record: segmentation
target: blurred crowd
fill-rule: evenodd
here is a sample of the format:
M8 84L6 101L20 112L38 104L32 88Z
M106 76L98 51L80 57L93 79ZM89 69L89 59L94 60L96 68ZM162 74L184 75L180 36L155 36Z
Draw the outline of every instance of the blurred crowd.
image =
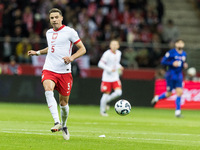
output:
M74 28L78 32L80 37L87 49L87 54L90 59L90 65L96 65L102 54L108 47L109 41L114 38L119 40L122 44L120 50L122 50L122 64L126 67L132 68L145 67L155 67L159 65L161 58L167 49L161 48L161 44L164 43L168 44L174 41L179 35L178 30L174 25L173 20L168 20L167 25L163 26L164 5L161 0L156 0L155 6L151 4L146 0L27 0L0 0L0 37L3 38L0 45L1 50L0 57L0 62L9 62L11 56L15 55L17 63L32 63L32 60L27 55L27 51L31 49L38 50L45 47L46 45L45 35L47 30L51 27L49 23L48 12L51 8L55 7L62 10L64 19L62 23ZM134 46L136 42L142 43L142 46ZM145 44L150 44L150 46L145 47Z

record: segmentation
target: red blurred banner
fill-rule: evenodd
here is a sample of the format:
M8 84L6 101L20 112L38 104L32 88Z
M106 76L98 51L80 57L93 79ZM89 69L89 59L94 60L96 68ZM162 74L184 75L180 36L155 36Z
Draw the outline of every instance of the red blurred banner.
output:
M143 80L153 80L155 76L155 70L153 69L124 69L122 76L123 79ZM36 65L28 64L16 64L20 67L21 71L20 75L32 75L41 76L42 72L42 68L43 68L41 64L40 60L43 60L43 58L37 57L34 58L39 58L33 61L38 62L34 64ZM85 78L101 78L103 70L99 68L95 67L91 67L86 69L85 68L80 70L80 77ZM0 63L0 74L9 74L9 63Z
M186 81L184 81L184 87L183 94L181 98L181 108L184 109L200 109L200 82ZM169 98L158 101L154 107L157 108L175 108L175 101L176 97L175 90L172 91L173 94ZM166 92L166 83L164 79L159 79L155 81L155 95L159 95L164 92Z

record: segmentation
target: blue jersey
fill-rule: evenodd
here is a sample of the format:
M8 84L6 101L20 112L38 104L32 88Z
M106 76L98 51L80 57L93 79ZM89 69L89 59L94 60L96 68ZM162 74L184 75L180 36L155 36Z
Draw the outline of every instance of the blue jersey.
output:
M183 80L183 76L182 72L183 66L186 61L186 56L187 56L185 51L181 51L183 52L181 54L177 52L177 51L174 47L174 49L169 50L165 55L162 60L161 63L169 68L166 69L168 69L166 73L166 79L169 80L177 80L181 81ZM178 67L174 67L173 64L174 61L178 61L179 62L179 66Z

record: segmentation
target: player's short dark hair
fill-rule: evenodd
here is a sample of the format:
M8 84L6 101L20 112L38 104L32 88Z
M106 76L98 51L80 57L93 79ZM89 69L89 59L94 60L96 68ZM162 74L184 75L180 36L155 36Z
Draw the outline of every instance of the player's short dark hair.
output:
M62 17L62 13L60 9L56 8L52 8L49 12L49 16L51 13L58 12Z

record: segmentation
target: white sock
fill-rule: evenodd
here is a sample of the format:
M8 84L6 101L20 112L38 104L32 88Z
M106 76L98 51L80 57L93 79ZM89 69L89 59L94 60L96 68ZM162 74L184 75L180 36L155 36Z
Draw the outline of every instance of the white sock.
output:
M55 100L53 91L45 91L46 100L48 105L48 107L51 113L55 123L58 122L60 123L58 111L56 99Z
M109 96L109 94L105 94L105 92L102 96L102 97L100 101L100 112L103 113L107 110L106 109L107 100Z
M181 110L175 110L175 114L176 116L181 114Z
M62 106L60 105L61 119L61 123L63 127L66 127L67 120L69 113L69 105L68 104L64 106Z
M115 90L113 93L110 94L108 99L107 102L107 103L115 99L116 98L121 96L122 94L122 90L120 89Z

